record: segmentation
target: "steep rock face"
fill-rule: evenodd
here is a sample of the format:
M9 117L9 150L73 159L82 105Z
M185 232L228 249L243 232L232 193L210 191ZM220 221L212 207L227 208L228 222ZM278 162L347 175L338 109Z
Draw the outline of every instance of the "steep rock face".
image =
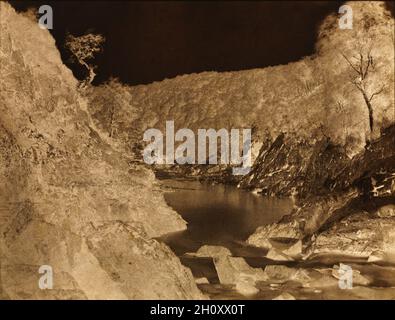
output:
M338 221L358 210L367 210L376 199L385 198L387 202L394 203L395 167L394 147L395 143L395 115L394 96L392 95L378 98L375 102L374 116L376 120L385 114L389 116L386 121L376 123L364 149L350 153L350 147L355 141L355 136L346 132L354 129L349 127L346 119L332 118L335 122L345 127L337 131L346 133L345 144L336 144L333 136L324 127L320 128L322 134L320 139L311 139L309 143L282 134L273 142L264 144L252 171L240 184L246 187L257 189L262 192L282 195L295 194L299 195L300 207L294 209L290 215L284 217L279 223L259 228L247 241L252 245L265 248L271 239L281 239L285 240L308 239L312 235L330 228L326 235L335 243L336 226ZM353 30L346 34L339 31L335 17L331 16L326 19L321 27L317 49L319 54L318 58L324 65L331 59L335 61L336 47L344 56L351 55L358 43L370 43L380 29L386 35L393 34L393 18L383 10L382 4L366 2L368 3L351 3L352 9L359 9L359 16L355 17ZM344 76L351 76L339 65L337 76L333 75L334 69L328 69L328 81L336 80L344 87L328 86L343 93L343 98L339 100L339 112L344 107L343 100L349 107L357 96L352 96ZM381 65L381 73L373 73L365 87L372 95L379 84L390 87L394 84L394 71L392 63L388 65ZM394 48L392 39L378 38L376 52L387 52L393 57ZM361 58L360 54L367 56L360 48L357 57ZM380 109L382 105L387 105L389 109ZM363 101L358 100L360 105L366 107ZM353 35L355 39L348 39L348 35ZM359 227L368 222L364 220ZM351 59L355 65L355 59Z
M296 193L300 196L325 193L333 180L341 181L337 177L339 171L350 172L346 167L354 165L357 160L349 161L353 156L363 154L364 139L370 141L378 138L383 130L395 123L394 74L394 19L384 8L384 4L377 2L349 2L354 12L353 30L341 30L338 26L338 18L334 15L327 17L320 27L316 47L317 53L312 61L320 66L320 72L324 74L322 101L317 104L311 97L307 97L305 103L315 110L321 110L321 117L316 117L310 128L307 138L303 139L304 126L300 125L300 130L297 134L287 131L263 146L252 171L240 184L245 187L261 189L264 193L286 195ZM367 133L368 108L362 92L357 89L358 81L357 76L348 62L358 67L367 68L366 60L369 53L374 61L374 67L370 68L362 86L373 107L374 126L372 133ZM299 112L306 113L307 119L311 114L302 107ZM351 177L344 177L343 181L349 181ZM357 59L363 59L361 66ZM365 166L370 164L366 161Z
M77 82L69 71L62 63L53 39L47 30L42 30L30 19L16 13L8 3L0 2L0 9L0 196L0 254L0 290L2 298L43 299L93 298L110 299L145 298L202 298L190 271L182 266L177 258L167 247L150 238L165 233L184 229L186 224L176 213L165 205L162 195L155 185L153 173L140 166L131 164L128 158L119 153L112 140L101 133L95 126L87 112L87 103L77 90ZM54 273L54 289L41 291L38 286L40 275L38 271L41 265L51 265Z
M294 209L291 214L283 217L279 223L258 228L248 241L252 245L265 247L269 239L281 238L302 239L324 229L358 209L373 209L383 201L391 203L395 202L394 198L395 192L395 126L391 126L383 132L382 136L371 144L367 150L356 156L343 166L339 167L335 175L328 180L326 194L318 196L313 193L303 201L300 207Z
M394 217L382 218L372 215L367 212L361 212L353 215L344 219L327 230L319 234L309 250L311 255L318 255L328 253L333 254L363 257L367 258L375 254L383 254L395 257L395 234L394 229L395 225L395 221Z
M345 149L339 146L334 146L327 137L323 137L319 140L315 139L310 140L304 139L298 140L293 137L286 136L285 134L281 134L272 142L267 140L263 145L250 173L243 177L239 185L244 188L249 189L255 189L259 194L281 196L298 195L299 199L311 194L325 194L328 190L329 184L338 173L339 168L341 168L349 161Z

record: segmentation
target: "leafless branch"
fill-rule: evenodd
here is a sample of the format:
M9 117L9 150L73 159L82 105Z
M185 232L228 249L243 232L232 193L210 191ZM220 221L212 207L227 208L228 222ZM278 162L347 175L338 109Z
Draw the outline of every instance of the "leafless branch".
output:
M370 71L375 69L373 57L371 53L371 48L370 46L365 55L363 50L364 49L360 48L358 55L352 57L357 61L353 64L342 52L342 55L347 62L351 68L356 74L350 74L350 81L361 93L368 109L369 113L369 123L371 132L373 132L374 122L374 110L371 102L374 97L379 94L384 90L384 84L381 88L370 95L367 91L367 77Z
M352 63L343 53L341 53L343 57L352 68L357 74L360 74L360 72Z
M373 97L379 94L384 90L385 86L384 84L380 89L372 94L369 100L370 101L372 101Z

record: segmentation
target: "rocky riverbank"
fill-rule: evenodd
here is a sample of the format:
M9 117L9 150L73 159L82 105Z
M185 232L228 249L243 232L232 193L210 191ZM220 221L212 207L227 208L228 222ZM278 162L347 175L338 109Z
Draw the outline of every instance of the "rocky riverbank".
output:
M249 238L248 243L261 247L267 246L269 239L302 240L308 243L314 237L314 242L322 239L319 235L325 230L327 238L331 231L335 234L339 232L336 225L345 221L350 230L359 231L360 236L368 234L373 224L383 225L383 228L379 228L376 232L389 241L386 246L395 248L395 243L392 238L386 234L388 230L385 226L392 221L391 205L395 205L395 125L383 131L382 136L370 144L368 148L356 156L345 165L338 167L333 176L328 177L325 184L318 185L322 190L326 185L327 190L326 194L316 195L311 191L309 197L301 201L301 205L293 210L291 214L284 217L278 224L261 227ZM342 220L350 216L350 220ZM386 212L380 215L376 212ZM374 242L374 236L370 241ZM365 231L363 225L368 229ZM365 241L369 241L367 236ZM371 217L366 219L362 217Z
M0 297L8 299L198 299L203 297L195 284L190 270L184 267L168 247L151 238L165 233L186 229L185 221L166 205L152 172L140 165L131 163L128 156L119 152L116 144L96 127L89 114L86 100L78 89L78 82L62 62L54 40L47 30L42 30L34 20L26 15L16 13L8 3L0 2L0 178ZM41 276L39 269L41 265L49 265L53 271L54 284L52 290L41 290L37 284Z

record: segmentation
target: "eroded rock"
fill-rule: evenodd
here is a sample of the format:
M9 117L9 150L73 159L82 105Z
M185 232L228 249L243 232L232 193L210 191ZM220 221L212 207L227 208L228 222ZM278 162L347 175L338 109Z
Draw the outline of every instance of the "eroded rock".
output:
M264 273L267 277L267 281L269 281L272 283L284 283L290 281L294 281L299 282L303 284L311 280L311 278L306 270L297 268L293 268L281 265L269 265L264 268Z
M387 218L379 218L364 212L362 212L346 218L335 224L329 229L319 234L312 245L312 254L327 254L346 255L366 258L379 252L392 253L395 251L395 220L393 217Z
M274 248L271 248L266 255L266 258L270 259L274 261L292 261L295 260L291 257L278 250Z
M224 284L235 284L239 282L243 278L250 278L254 280L254 282L262 280L262 282L266 278L264 274L262 269L258 268L253 268L248 265L243 258L239 257L215 257L214 262L220 282Z
M379 208L377 211L377 215L378 217L383 218L395 217L395 204L390 204Z
M294 240L299 240L303 235L297 221L293 221L289 223L276 223L265 226L260 227L248 238L247 243L250 245L269 249L273 246L269 239L279 240L277 239Z
M88 112L86 99L78 87L78 82L63 64L53 38L47 30L40 29L39 24L26 15L16 13L8 3L0 1L0 221L0 291L2 296L13 299L197 299L204 297L197 288L190 270L182 266L178 258L164 245L151 238L186 228L186 222L164 203L163 196L155 185L155 179L152 172L140 165L132 163L127 155L122 154L116 143L96 126ZM44 264L53 268L54 286L52 290L42 290L38 287L39 269Z
M296 300L296 298L294 296L287 292L285 292L280 295L272 299L273 300Z
M201 247L200 247L196 253L188 253L186 254L194 256L199 257L222 257L231 256L232 254L228 248L220 246L205 245Z

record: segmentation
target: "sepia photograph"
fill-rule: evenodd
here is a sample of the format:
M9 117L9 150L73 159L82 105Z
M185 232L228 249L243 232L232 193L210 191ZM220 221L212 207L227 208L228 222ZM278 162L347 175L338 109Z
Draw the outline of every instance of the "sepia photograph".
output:
M0 1L0 300L127 300L142 310L141 319L167 319L228 315L252 318L252 310L275 300L395 300L395 32L394 28L395 6L393 1L40 1Z

